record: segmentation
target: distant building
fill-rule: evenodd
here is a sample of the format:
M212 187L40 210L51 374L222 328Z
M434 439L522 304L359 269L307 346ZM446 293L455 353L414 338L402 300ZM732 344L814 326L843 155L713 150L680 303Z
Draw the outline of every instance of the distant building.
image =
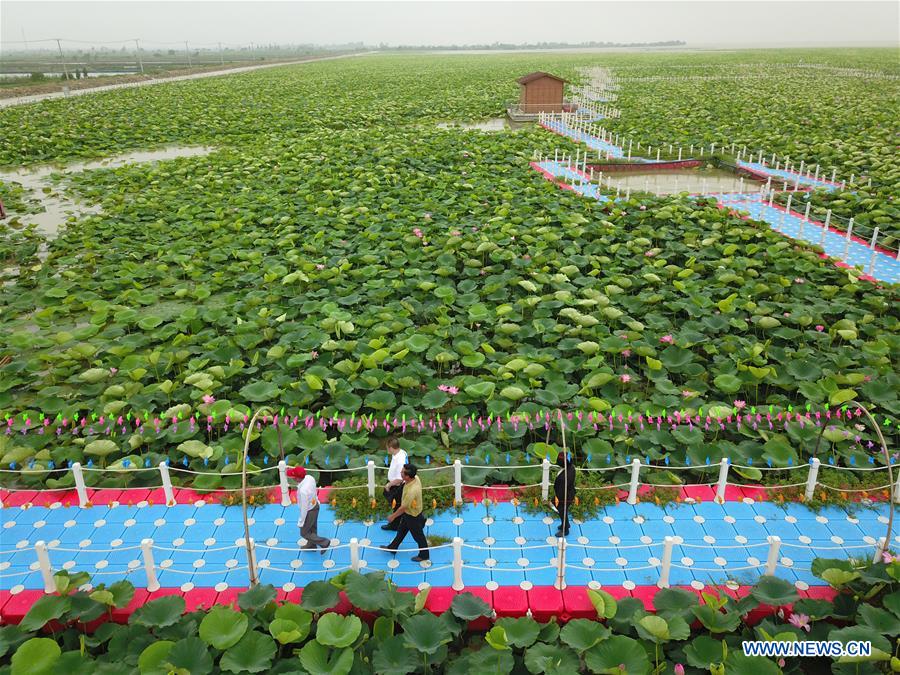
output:
M557 76L541 71L531 73L522 77L517 80L520 86L520 97L518 108L521 113L534 114L545 112L557 113L562 112L564 103L563 96L564 86L567 81Z

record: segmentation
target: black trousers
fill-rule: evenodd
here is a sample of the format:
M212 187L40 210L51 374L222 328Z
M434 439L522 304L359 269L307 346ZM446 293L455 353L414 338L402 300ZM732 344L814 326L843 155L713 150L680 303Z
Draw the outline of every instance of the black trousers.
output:
M391 510L395 511L400 507L402 499L403 485L402 483L399 485L393 486L383 491L383 493L388 505L394 504ZM399 521L402 519L396 519L389 527L389 529L397 530L399 527Z
M409 532L420 549L418 556L424 559L429 559L428 543L424 533L424 528L426 520L424 515L412 516L408 514L403 514L397 519L400 523L395 537L387 547L397 550Z
M569 516L569 509L572 502L561 501L558 507L558 511L561 521L561 527L564 535L568 535L570 529Z

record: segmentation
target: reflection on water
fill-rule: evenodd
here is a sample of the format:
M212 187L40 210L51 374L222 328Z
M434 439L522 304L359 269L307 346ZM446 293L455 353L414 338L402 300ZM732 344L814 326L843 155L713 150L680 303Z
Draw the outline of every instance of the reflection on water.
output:
M613 188L619 187L623 190L644 191L661 195L685 192L692 193L745 192L757 192L761 183L746 178L742 179L730 172L718 169L682 169L678 170L656 170L603 173L602 183Z

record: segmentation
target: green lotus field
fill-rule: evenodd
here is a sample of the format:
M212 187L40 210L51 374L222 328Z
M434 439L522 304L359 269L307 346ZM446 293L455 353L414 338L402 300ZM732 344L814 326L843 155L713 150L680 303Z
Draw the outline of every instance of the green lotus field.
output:
M605 206L559 189L528 166L534 152L575 151L575 145L538 127L489 133L437 127L438 122L497 118L517 95L516 76L542 69L576 80L579 67L604 66L623 79L617 103L623 115L606 125L647 144L732 142L873 180L845 203L895 228L900 175L897 150L898 66L891 51L833 50L676 54L445 56L370 56L72 98L0 110L0 164L11 168L102 157L172 145L213 146L211 155L67 174L58 187L103 210L77 219L50 241L16 223L15 212L2 224L3 284L0 290L0 401L0 467L28 466L41 481L52 461L139 462L164 456L211 470L235 459L241 436L180 429L118 435L100 447L92 436L25 432L25 421L149 411L159 416L237 417L264 405L321 416L492 417L557 409L618 414L802 409L833 410L853 400L868 406L894 440L900 401L897 289L869 283L761 224L721 210L712 201L632 195L630 201ZM820 430L815 425L717 430L715 425L631 433L584 428L574 436L579 464L623 463L630 456L695 463L721 458L782 467L807 461ZM338 462L359 466L385 434L294 429L255 437L250 454L256 465L284 450L322 467ZM413 456L469 456L482 465L505 454L517 465L545 433L509 427L409 435ZM826 430L822 446L837 464L868 463L875 430L860 423L850 435ZM754 74L744 79L631 81L628 77ZM865 78L819 69L788 67L800 61L876 73ZM840 201L841 193L815 196L817 204Z

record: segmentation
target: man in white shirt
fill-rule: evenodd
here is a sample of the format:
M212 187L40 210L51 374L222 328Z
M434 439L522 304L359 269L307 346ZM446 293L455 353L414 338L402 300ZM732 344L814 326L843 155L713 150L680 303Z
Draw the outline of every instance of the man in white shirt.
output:
M287 476L299 480L297 490L297 502L300 509L300 515L298 521L301 535L307 542L302 548L306 550L315 550L318 545L323 555L330 544L330 540L319 536L317 532L317 523L319 512L319 502L317 496L317 488L315 478L307 473L304 467L292 467L287 470Z
M384 489L384 496L394 512L400 508L402 499L404 482L402 476L403 467L408 463L408 457L406 451L402 450L397 439L393 436L388 442L387 449L391 456L391 460L388 472L388 480ZM382 530L397 531L400 523L399 518L382 526Z

